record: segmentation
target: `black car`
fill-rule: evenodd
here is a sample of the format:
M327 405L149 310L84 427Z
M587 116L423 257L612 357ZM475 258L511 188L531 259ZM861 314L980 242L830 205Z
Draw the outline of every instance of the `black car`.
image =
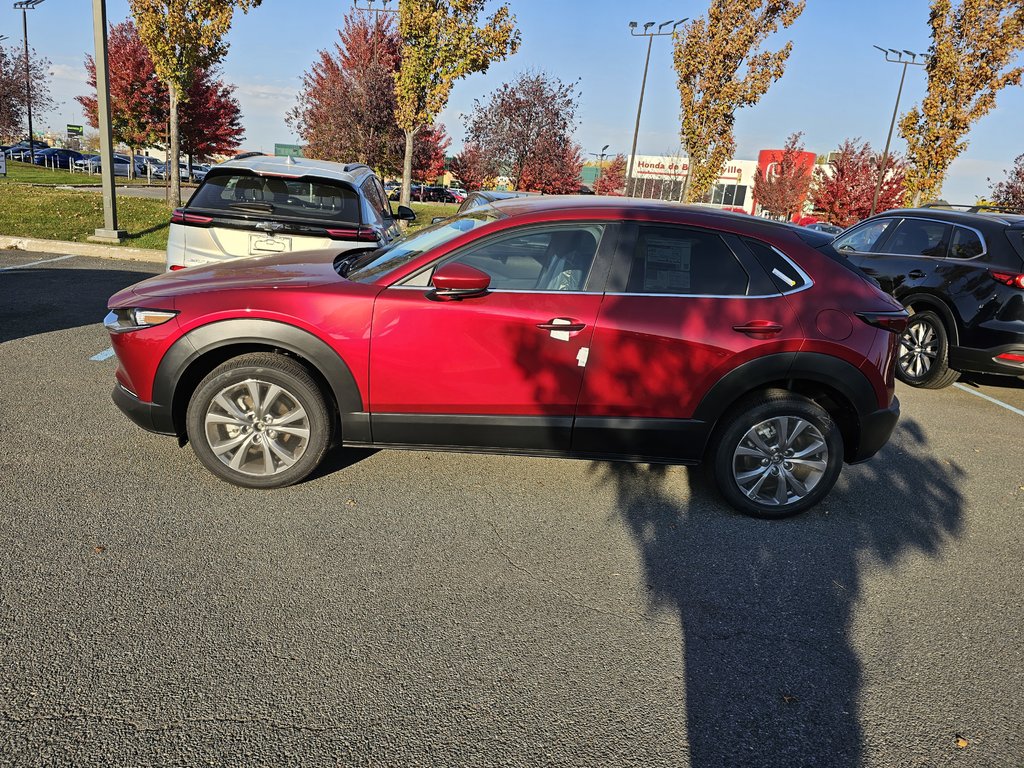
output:
M64 169L70 169L77 161L82 159L83 155L77 151L60 148L50 148L42 150L37 150L34 156L34 164L39 165Z
M901 381L918 388L942 388L955 382L962 371L1024 376L1024 215L991 208L928 207L915 209L893 210L869 218L837 237L832 246L874 279L913 313L902 339L895 373Z

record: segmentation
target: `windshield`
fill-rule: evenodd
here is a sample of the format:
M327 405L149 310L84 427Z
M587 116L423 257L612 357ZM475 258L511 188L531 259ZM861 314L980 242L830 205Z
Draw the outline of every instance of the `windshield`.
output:
M465 233L481 227L503 217L493 208L479 209L448 219L405 236L382 248L367 253L347 266L347 272L343 273L348 279L359 282L370 282L378 278L402 267L420 255L452 240Z

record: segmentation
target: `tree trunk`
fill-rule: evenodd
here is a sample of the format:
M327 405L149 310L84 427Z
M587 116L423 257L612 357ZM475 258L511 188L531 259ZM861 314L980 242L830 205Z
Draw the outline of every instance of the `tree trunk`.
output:
M169 126L170 136L166 169L170 184L170 203L172 208L177 208L181 206L181 185L179 168L180 148L180 140L178 116L179 98L178 89L175 84L170 84L169 91Z
M915 192L913 198L912 203L910 207L914 208L918 208L921 204L922 194L920 190Z
M400 197L400 204L408 206L411 200L411 184L412 166L414 146L414 137L417 129L405 130L405 149L403 163L403 172L402 189Z

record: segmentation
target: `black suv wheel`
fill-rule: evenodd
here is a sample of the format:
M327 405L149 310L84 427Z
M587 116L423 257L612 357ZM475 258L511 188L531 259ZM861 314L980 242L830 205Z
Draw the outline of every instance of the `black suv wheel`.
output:
M923 311L912 315L907 328L900 339L896 370L897 377L908 385L921 388L934 389L943 388L952 384L959 378L959 372L948 367L948 336L941 318L933 311Z

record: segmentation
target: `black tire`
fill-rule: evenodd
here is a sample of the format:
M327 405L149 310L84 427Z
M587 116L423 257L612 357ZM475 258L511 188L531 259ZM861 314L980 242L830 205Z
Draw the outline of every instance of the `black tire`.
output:
M906 331L901 336L897 352L896 375L899 380L913 387L929 389L941 389L954 383L960 377L960 372L950 368L948 364L948 335L944 324L940 316L934 312L926 310L911 315Z
M325 399L315 381L300 364L283 355L271 353L251 353L226 361L202 380L190 399L186 415L186 427L193 450L204 466L221 479L239 486L254 488L278 488L301 482L319 465L330 443L332 423Z
M708 457L714 482L725 501L743 514L761 518L778 519L798 514L814 506L827 495L837 480L842 467L844 454L842 434L827 412L808 398L783 390L767 390L740 402L720 423L713 437ZM788 443L781 440L780 427L785 427Z

